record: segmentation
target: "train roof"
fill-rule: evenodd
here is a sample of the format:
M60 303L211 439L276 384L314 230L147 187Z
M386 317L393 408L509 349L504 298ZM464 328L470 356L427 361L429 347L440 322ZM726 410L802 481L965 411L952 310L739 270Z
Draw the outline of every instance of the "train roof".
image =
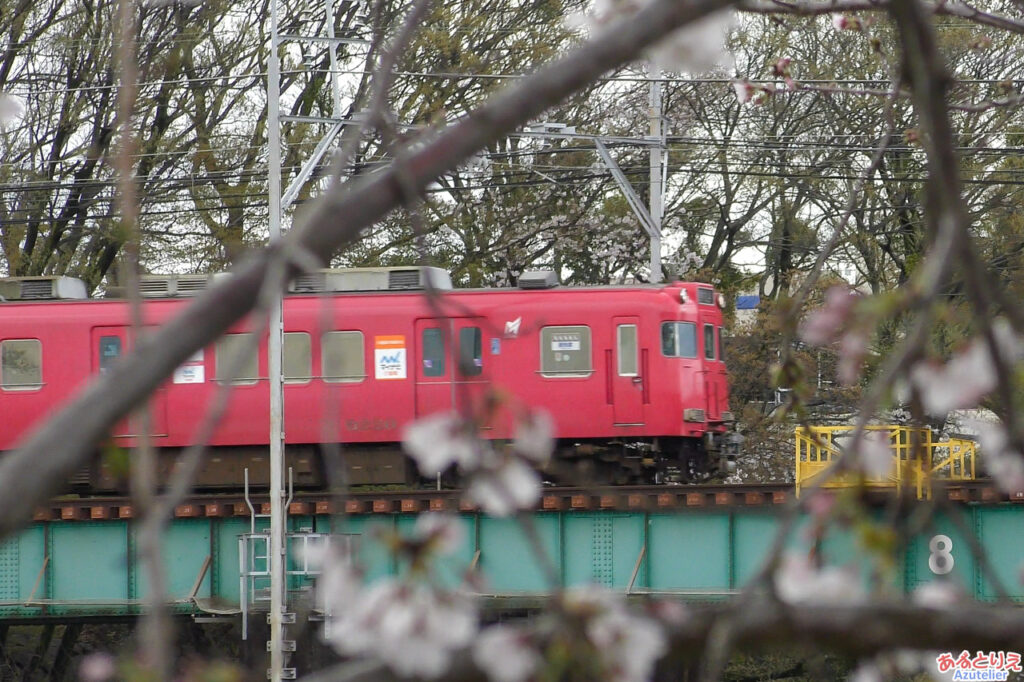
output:
M299 275L289 285L287 297L313 297L328 294L335 296L358 296L388 294L421 294L431 288L436 291L461 295L534 292L588 292L643 290L658 291L670 288L688 288L699 287L714 290L713 285L701 282L635 283L631 284L562 286L553 271L526 271L518 279L517 286L486 288L455 288L447 272L439 268L423 266L403 267L327 269ZM67 276L45 277L0 278L0 306L19 303L100 302L124 301L127 292L117 288L106 291L103 297L89 297L84 282ZM179 300L197 295L217 281L230 275L226 273L180 275L145 275L140 278L139 291L144 300Z

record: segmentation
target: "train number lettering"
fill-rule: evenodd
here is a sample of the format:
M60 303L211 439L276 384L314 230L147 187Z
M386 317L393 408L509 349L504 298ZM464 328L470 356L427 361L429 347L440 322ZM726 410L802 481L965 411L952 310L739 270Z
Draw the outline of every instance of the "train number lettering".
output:
M389 431L394 430L397 426L397 422L394 418L374 417L375 418L353 419L349 419L345 421L345 428L349 431Z
M951 572L954 566L954 560L952 553L953 544L951 539L946 535L940 534L932 537L929 543L930 554L928 564L930 570L937 575L945 575Z

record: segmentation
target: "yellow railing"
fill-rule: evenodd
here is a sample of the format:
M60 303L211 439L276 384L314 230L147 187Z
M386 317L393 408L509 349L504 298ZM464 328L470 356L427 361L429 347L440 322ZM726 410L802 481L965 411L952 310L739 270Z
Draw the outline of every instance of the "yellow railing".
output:
M933 432L929 428L898 426L875 425L866 427L868 431L888 434L893 461L889 474L881 477L868 477L858 470L853 469L837 474L826 472L852 442L854 426L800 427L796 428L796 495L800 496L801 488L817 483L818 477L828 476L821 486L827 488L848 487L858 485L875 488L894 488L900 492L913 490L919 499L931 498L931 484L932 480L966 481L975 480L976 448L974 441L958 439L937 441Z

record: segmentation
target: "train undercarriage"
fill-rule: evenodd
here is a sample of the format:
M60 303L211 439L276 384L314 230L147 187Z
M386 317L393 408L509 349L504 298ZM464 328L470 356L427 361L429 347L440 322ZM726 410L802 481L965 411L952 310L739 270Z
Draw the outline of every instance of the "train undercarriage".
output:
M683 484L704 482L727 475L734 467L735 458L730 434L711 434L703 439L674 437L643 440L562 440L557 443L554 456L540 472L545 481L554 485L590 485ZM397 443L320 446L315 444L289 445L285 449L286 465L296 489L318 489L337 484L352 486L407 486L436 485L439 477L423 478ZM269 485L269 456L267 446L208 447L192 484L197 490L240 490L247 481L254 489ZM87 494L127 491L128 463L133 455L121 448L109 447L96 455L88 466L82 468L69 482L71 491ZM160 480L168 482L184 452L179 448L156 448ZM447 486L458 486L458 471L441 472L440 481Z

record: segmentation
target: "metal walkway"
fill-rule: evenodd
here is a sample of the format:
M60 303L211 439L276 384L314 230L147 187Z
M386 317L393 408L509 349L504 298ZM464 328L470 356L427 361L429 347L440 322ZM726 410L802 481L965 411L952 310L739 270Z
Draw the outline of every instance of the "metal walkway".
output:
M848 425L838 426L798 427L795 433L795 468L796 490L798 496L803 487L821 482L824 488L842 488L857 485L873 488L893 488L901 494L909 493L916 495L917 499L930 499L936 482L944 484L976 480L977 448L973 441L956 438L940 440L930 428L895 425L871 425L866 427L867 436L887 441L892 454L892 467L888 474L880 476L865 476L853 471L831 476L829 470L841 457L845 444L852 440L854 428Z

